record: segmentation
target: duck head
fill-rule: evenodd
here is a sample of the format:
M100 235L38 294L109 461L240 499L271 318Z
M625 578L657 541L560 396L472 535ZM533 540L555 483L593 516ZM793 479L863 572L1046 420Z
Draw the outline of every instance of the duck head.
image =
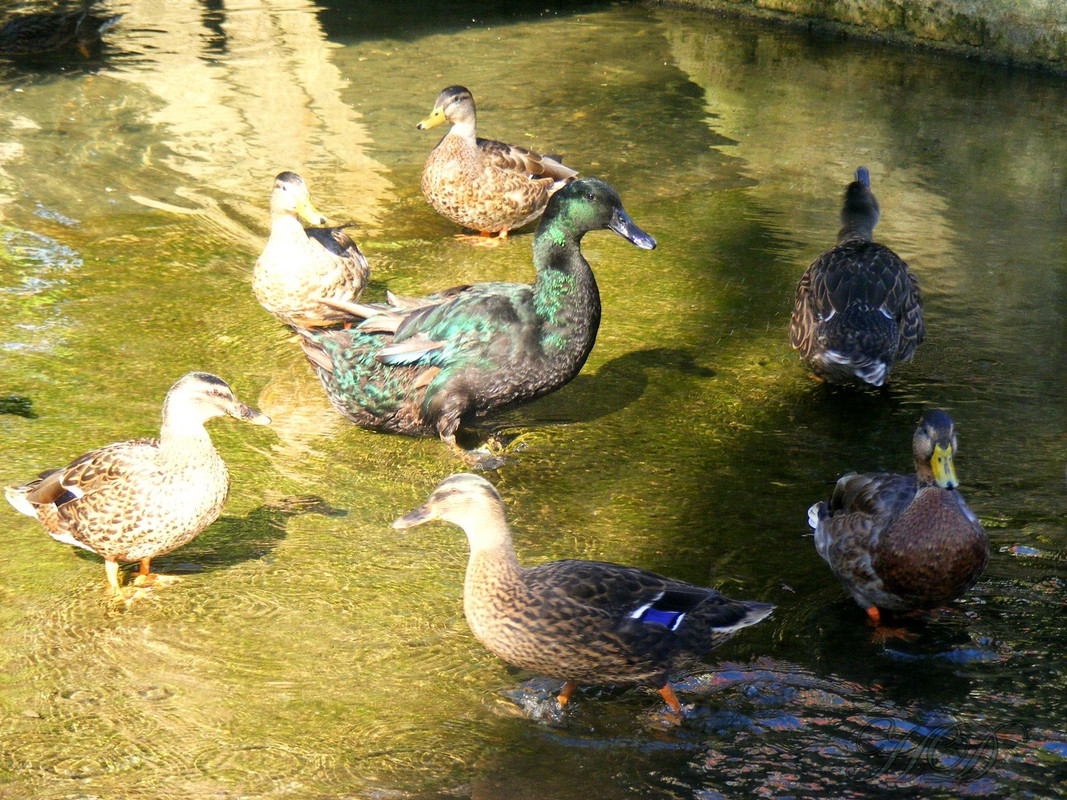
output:
M326 219L312 204L307 186L301 177L294 172L284 171L275 177L270 200L270 209L272 216L291 216L300 218L312 225L326 225Z
M855 179L847 186L840 218L842 227L839 236L839 240L845 237L871 239L875 227L880 217L879 205L871 189L868 168L861 166L855 171Z
M944 410L930 410L923 415L913 437L913 453L919 475L933 479L933 483L942 488L956 488L959 484L954 470L953 457L958 447L953 422Z
M463 528L468 537L472 551L487 549L510 541L503 504L494 487L486 479L472 473L458 473L445 478L435 488L424 504L393 521L393 528L405 529L436 520L447 521Z
M555 192L549 200L537 232L538 237L545 233L561 247L566 240L578 241L588 231L603 229L611 230L641 249L652 250L656 245L655 239L636 226L625 212L618 194L608 183L595 178L581 178L570 182Z
M447 121L453 125L452 132L473 137L475 128L476 111L472 93L465 87L456 85L447 87L441 91L435 101L433 109L429 115L417 124L417 130L426 130Z
M248 406L237 399L229 385L219 377L205 372L190 372L178 380L168 392L163 405L164 427L184 426L201 426L208 420L224 415L256 425L268 425L271 421L268 416Z

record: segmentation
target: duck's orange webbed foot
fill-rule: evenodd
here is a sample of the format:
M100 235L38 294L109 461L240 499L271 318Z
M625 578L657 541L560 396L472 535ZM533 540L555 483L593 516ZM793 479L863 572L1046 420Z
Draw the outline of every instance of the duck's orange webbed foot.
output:
M577 683L573 681L566 681L562 687L559 693L556 697L557 702L561 708L565 706L577 688Z
M509 233L505 229L500 231L494 236L492 231L482 231L477 234L455 234L456 240L465 242L478 247L495 248L506 242Z
M877 607L872 606L866 609L867 617L867 622L873 629L871 636L872 642L879 643L883 643L891 639L898 638L905 641L912 641L918 638L918 635L901 627L895 628L882 625L880 612Z
M667 705L678 722L684 721L685 715L682 706L675 693L668 682L664 686L658 689L658 693Z

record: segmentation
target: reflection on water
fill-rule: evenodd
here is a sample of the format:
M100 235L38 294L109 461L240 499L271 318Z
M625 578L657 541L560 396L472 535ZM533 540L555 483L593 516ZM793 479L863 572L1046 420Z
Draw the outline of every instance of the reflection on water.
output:
M123 17L97 59L0 68L0 313L8 322L0 349L0 482L11 483L108 441L153 433L165 388L190 368L218 373L275 419L269 430L211 430L231 469L232 495L220 521L157 566L183 578L122 615L109 615L99 589L99 560L52 543L31 521L7 511L0 590L0 797L460 797L492 798L1052 796L1067 776L1063 655L1064 529L1064 257L1067 228L1067 87L1062 80L661 9L475 3L459 11L414 0L403 8L362 2L114 0ZM506 497L519 551L532 561L571 556L626 562L778 605L777 613L677 685L692 719L680 729L666 723L653 692L588 687L558 727L521 716L515 698L555 688L509 669L474 642L461 615L463 537L446 525L398 535L388 524L458 465L438 442L362 432L333 413L293 340L250 296L250 269L267 236L270 180L283 168L304 173L325 213L352 229L373 267L367 299L481 280L531 280L528 233L491 252L466 247L420 197L417 175L436 137L414 130L441 88L458 82L475 91L484 135L554 153L615 185L635 222L658 238L656 253L640 255L605 233L584 240L604 298L602 333L585 371L564 390L499 421L516 439L507 463L491 476ZM960 431L962 491L991 532L990 570L953 612L916 627L917 642L878 646L806 536L805 509L845 470L907 469L914 420L932 403L951 409ZM884 392L855 395L811 384L785 336L796 278L835 237L841 191L857 165L867 164L883 213L877 236L910 262L924 289L929 339Z

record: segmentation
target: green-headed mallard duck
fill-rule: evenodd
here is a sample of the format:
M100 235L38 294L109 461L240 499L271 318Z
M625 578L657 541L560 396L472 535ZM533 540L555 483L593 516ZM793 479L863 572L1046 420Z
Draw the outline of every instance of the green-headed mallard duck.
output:
M484 236L499 233L493 244L507 238L508 230L522 226L540 216L552 194L578 173L557 160L517 146L477 137L475 104L470 91L462 86L450 86L440 92L430 115L417 124L420 131L447 121L453 125L429 155L422 171L421 189L429 204L444 217L466 228L480 232Z
M358 305L349 310L367 319L350 330L302 331L304 349L337 410L364 428L415 435L437 435L454 447L458 427L505 407L525 403L560 388L578 374L594 344L600 318L599 292L590 266L580 252L580 242L586 231L610 229L642 249L653 249L656 241L632 224L613 188L598 179L577 180L553 195L533 240L533 258L537 273L535 284L487 283L461 287L420 299L396 298L392 304Z
M675 714L682 716L682 709L667 679L670 674L728 639L740 629L759 622L772 612L773 604L730 600L712 589L696 586L632 567L593 561L561 560L524 568L518 564L501 499L490 483L480 476L463 472L443 479L423 505L396 520L393 527L406 528L439 519L461 526L469 539L470 555L464 585L464 614L473 633L489 650L512 665L565 682L557 700L564 705L578 684L638 684L656 688Z
M252 286L258 302L268 311L284 323L304 327L330 326L349 320L351 316L322 301L355 303L365 285L369 271L366 259L342 227L303 227L299 219L322 226L326 220L312 205L306 184L296 172L284 171L275 178L270 200L272 223L270 237L254 268Z
M832 383L862 383L881 387L897 363L910 360L924 337L921 295L917 281L904 262L890 249L872 241L872 232L879 218L879 206L870 188L868 169L860 167L846 190L837 245L823 253L806 269L797 286L790 328L791 344L818 377Z
M94 48L100 43L102 34L119 21L123 14L100 16L90 13L90 3L85 3L80 9L69 11L63 10L12 15L0 28L0 55L17 58L57 52L73 48L78 50L84 57L89 58Z
M224 414L257 425L267 425L271 419L237 400L227 383L214 375L193 371L176 382L168 392L163 405L161 429L159 439L139 439L111 444L83 455L65 467L48 471L27 485L6 487L6 499L20 512L36 518L55 540L86 549L103 557L110 589L121 597L118 561L140 561L140 576L148 576L150 560L188 543L217 518L225 503L229 485L227 469L212 444L203 423Z
M953 462L957 441L952 420L946 412L934 409L924 414L913 437L915 475L848 473L839 479L829 501L815 503L807 514L818 552L869 617L871 625L880 625L880 610L905 611L935 608L955 598L975 584L988 561L988 539L983 528L960 495Z

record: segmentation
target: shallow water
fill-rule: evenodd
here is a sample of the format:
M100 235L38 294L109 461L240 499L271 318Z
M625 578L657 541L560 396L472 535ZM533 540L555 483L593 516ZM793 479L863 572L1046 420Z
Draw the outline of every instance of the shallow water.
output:
M191 544L153 563L184 578L116 615L107 609L101 560L52 542L33 521L5 510L0 612L0 798L460 797L489 798L1063 796L1067 772L1065 716L1064 355L1067 195L1067 83L1060 79L659 8L541 4L502 17L486 2L453 17L433 4L408 3L413 14L374 12L352 3L250 0L221 4L132 0L99 61L0 68L0 313L8 322L0 349L0 482L17 482L105 442L153 433L165 389L188 369L213 370L275 421L268 429L215 421L211 434L231 468L232 494L222 518ZM584 240L605 304L600 339L583 373L562 391L498 421L517 440L506 464L490 475L506 500L521 559L584 557L631 563L779 606L772 618L740 635L676 684L691 719L675 728L648 690L583 689L559 726L528 720L520 703L556 687L505 667L473 640L460 613L465 541L444 524L398 534L388 526L459 465L439 442L362 432L333 413L295 344L249 292L250 269L265 239L270 180L282 168L300 171L325 214L347 221L372 264L371 300L388 287L409 294L477 280L531 280L528 231L490 252L453 241L454 228L423 203L417 175L438 134L414 130L442 86L459 82L475 92L483 134L564 155L567 162L616 186L632 218L660 242L650 254L602 232ZM878 644L810 544L804 512L844 470L908 470L911 432L922 408L948 407L959 426L963 493L991 532L990 569L952 614L916 627L915 642ZM928 340L883 393L839 393L814 385L789 349L786 331L795 283L806 264L835 239L841 192L858 164L868 165L883 214L876 236L911 263L925 293Z

